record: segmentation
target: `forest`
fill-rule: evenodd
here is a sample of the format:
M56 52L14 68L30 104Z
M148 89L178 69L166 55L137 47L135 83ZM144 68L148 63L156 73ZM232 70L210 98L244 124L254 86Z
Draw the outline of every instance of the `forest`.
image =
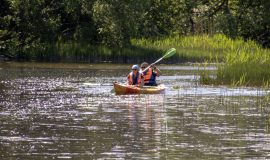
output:
M138 54L138 60L157 57L155 53L159 53L172 46L168 45L160 50L155 46L152 47L140 45L135 45L143 41L150 41L154 43L163 39L169 39L169 44L172 37L178 37L203 36L212 37L217 34L221 34L233 40L239 38L245 41L252 40L264 48L270 48L270 0L157 0L52 0L1 0L0 37L0 55L10 59L21 60L56 61L84 61L91 62L108 61L128 63L130 58L134 55ZM194 58L190 59L186 58L188 62L192 59L196 61L202 58ZM182 60L185 59L182 55Z

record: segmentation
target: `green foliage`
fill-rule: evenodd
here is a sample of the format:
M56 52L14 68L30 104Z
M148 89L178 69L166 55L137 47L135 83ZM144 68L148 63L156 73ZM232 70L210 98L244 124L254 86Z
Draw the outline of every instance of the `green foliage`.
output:
M235 41L234 41L230 39L226 36L221 34L217 34L212 36L207 35L193 36L180 36L178 35L172 36L165 38L152 38L144 39L146 38L136 39L132 39L131 41L132 45L139 47L143 47L147 48L152 49L166 50L170 48L175 47L177 51L179 59L193 61L203 61L206 59L212 61L210 62L215 62L218 60L222 61L225 57L227 52L236 45Z
M100 39L102 44L113 47L118 46L123 47L125 41L124 40L124 34L122 30L122 26L121 22L117 17L116 8L114 8L114 5L108 2L102 0L98 0L94 3L93 8L93 13L94 21L97 27L98 35L99 39Z
M218 72L216 81L221 84L230 84L240 86L244 85L255 86L262 86L268 83L270 79L270 73L268 67L270 67L269 61L268 63L259 64L261 63L253 63L247 62L249 63L244 63L238 62L240 63L230 64L224 64L226 65L218 67Z
M148 61L152 61L157 59L161 57L164 52L157 50L153 49L141 48L135 46L131 46L123 48L115 48L107 47L103 45L92 45L87 43L79 42L81 43L76 42L72 42L58 41L59 42L49 44L49 43L34 47L28 48L25 53L21 53L21 56L26 57L32 60L44 61L59 62L59 61L64 62L74 62L101 63L105 62L120 63L141 63L142 60Z
M270 6L270 1L268 0L261 0L257 1L247 0L239 0L236 6L236 17L238 25L239 35L240 36L246 39L252 39L267 47L270 47L270 14L269 10Z
M250 41L245 41L241 39L237 39L233 40L224 38L222 43L220 42L226 49L224 52L224 63L218 64L217 77L211 80L216 84L229 84L233 86L237 86L248 85L252 86L257 85L261 86L269 83L270 77L270 73L269 69L270 65L270 53L269 49L264 49L259 45L253 41L249 40ZM201 76L201 81L204 83L209 83L207 77L203 72Z
M158 45L158 50L163 50L171 47L168 43L179 40L182 42L173 42L181 45L180 55L187 57L201 54L202 59L208 56L207 52L201 53L202 48L212 50L210 45L198 46L199 42L205 34L211 36L220 33L232 38L241 37L246 40L253 39L269 48L270 41L269 14L270 2L266 0L253 1L249 0L236 0L232 1L224 0L200 1L182 0L168 0L164 1L156 0L127 0L123 1L115 0L57 0L1 0L0 35L0 54L3 54L19 58L26 58L30 54L26 51L37 49L42 50L43 46L58 42L69 43L86 43L93 45L114 48L129 48L133 39L144 39L142 38L162 39L155 42L149 42ZM190 42L181 37L189 35L203 35L193 39L195 43L185 44ZM226 52L227 49L216 48L218 53ZM166 40L161 37L172 37ZM212 57L217 54L211 52ZM222 59L222 54L217 56ZM190 53L187 56L186 52ZM152 48L147 46L142 46L145 47Z

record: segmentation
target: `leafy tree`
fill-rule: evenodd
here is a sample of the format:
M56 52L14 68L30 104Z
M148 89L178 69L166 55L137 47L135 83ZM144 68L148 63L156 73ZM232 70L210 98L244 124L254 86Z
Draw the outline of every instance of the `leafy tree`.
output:
M268 0L260 0L256 1L248 0L240 0L238 1L237 10L237 19L239 30L239 36L241 36L245 38L246 39L253 39L259 42L265 46L270 48L270 14L269 10L270 6L270 1Z
M96 28L97 26L98 41L108 46L115 46L122 47L130 44L130 37L135 37L140 35L139 25L142 20L142 16L145 12L145 8L149 5L148 1L140 0L136 1L130 0L123 1L117 0L96 0L93 6L93 17Z
M254 39L268 48L270 45L270 11L270 0L260 0L256 1L250 0L169 0L93 0L23 0L1 0L0 13L0 54L4 54L8 56L22 55L28 48L43 48L45 43L53 45L57 42L65 43L74 42L78 43L82 42L94 45L103 45L111 47L124 47L130 45L130 39L133 38L170 36L174 34L183 35L206 34L224 33L232 38L240 36L246 39Z
M1 0L1 4L0 8L1 12L0 13L0 54L10 57L14 57L10 53L16 46L18 44L17 35L14 31L13 33L11 29L14 25L12 14L12 10L10 8L10 2L6 0Z

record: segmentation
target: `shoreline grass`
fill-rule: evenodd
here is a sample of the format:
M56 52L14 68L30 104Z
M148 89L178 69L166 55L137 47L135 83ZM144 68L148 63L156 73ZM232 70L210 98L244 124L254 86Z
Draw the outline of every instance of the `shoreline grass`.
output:
M33 48L30 48L20 53L19 52L17 57L20 59L33 60L39 61L70 62L88 62L92 63L101 62L124 63L132 63L140 61L151 61L155 60L163 55L168 49L172 48L176 48L177 54L172 58L165 61L168 63L199 62L203 62L206 60L212 61L216 59L222 60L226 52L233 42L229 42L229 44L223 45L228 42L224 40L225 36L219 34L212 36L205 35L191 36L174 36L152 39L147 39L143 38L139 39L131 39L131 45L124 48L110 48L103 46L94 46L85 42L62 42L60 41L54 44L41 44Z
M212 36L208 35L184 36L184 37L176 35L172 36L153 39L147 38L135 39L131 39L131 45L124 48L110 48L102 46L94 46L85 42L84 43L74 42L62 42L60 41L55 44L45 44L29 49L24 52L18 54L18 57L24 57L29 60L31 59L43 62L77 62L98 63L102 62L109 63L140 63L144 61L152 62L159 58L170 48L176 48L177 52L173 57L161 63L168 63L199 62L214 63L218 64L217 75L213 77L205 71L201 71L201 83L206 84L219 84L239 86L269 86L270 80L270 50L263 48L252 40L245 41L241 38L231 39L221 34L217 34Z
M28 61L33 60L31 61L46 62L64 62L87 63L137 63L142 61L140 60L146 60L150 61L150 60L159 58L163 54L162 50L142 48L134 46L130 46L125 48L110 48L103 46L94 46L90 44L85 43L71 42L59 42L55 44L44 44L35 48L32 48L18 54L17 58Z
M217 67L217 74L215 78L209 76L206 72L202 72L200 81L204 84L210 84L240 86L256 86L269 87L270 77L270 69L269 71L270 63L270 50L262 48L262 47L253 41L245 41L241 39L232 40L227 38L227 44L231 44L227 48L223 58L222 63L217 62L218 66Z

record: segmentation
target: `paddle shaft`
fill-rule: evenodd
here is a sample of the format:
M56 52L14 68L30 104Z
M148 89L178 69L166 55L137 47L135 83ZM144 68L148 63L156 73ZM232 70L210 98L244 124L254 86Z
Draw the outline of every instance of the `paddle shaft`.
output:
M154 65L162 60L162 59L170 57L175 54L176 50L175 48L171 48L171 49L167 51L165 55L164 55L159 59L144 69L142 72L144 72Z
M142 72L144 72L157 63L163 59L163 57L159 59L144 69Z

